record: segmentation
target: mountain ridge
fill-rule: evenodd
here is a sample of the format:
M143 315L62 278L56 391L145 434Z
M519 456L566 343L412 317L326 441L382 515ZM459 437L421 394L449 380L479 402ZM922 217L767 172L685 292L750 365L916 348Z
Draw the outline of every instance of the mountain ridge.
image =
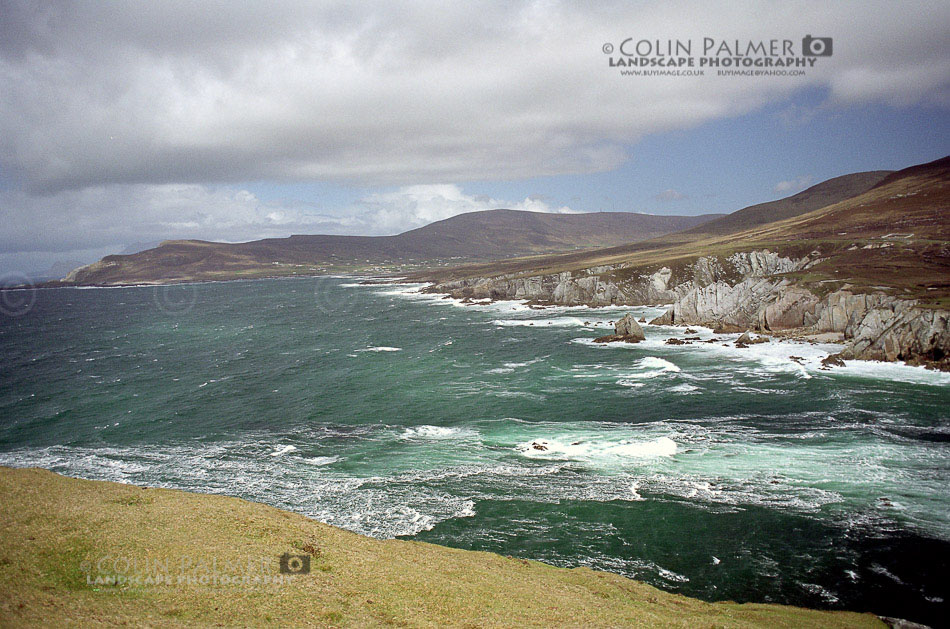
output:
M847 199L867 191L899 171L867 171L831 178L785 198L751 205L694 227L649 239L602 249L575 253L560 253L514 261L506 261L477 265L468 265L417 273L416 278L437 281L464 277L467 273L471 276L518 272L533 268L538 270L556 268L562 270L577 269L602 264L601 258L621 257L626 254L678 246L712 237L728 235L771 222L804 214Z
M641 240L694 226L722 216L718 214L694 216L664 216L624 212L557 214L498 209L461 214L392 236L297 235L238 243L220 243L198 240L168 240L154 248L128 255L113 255L71 272L63 282L73 285L117 285L135 283L166 283L180 281L234 279L245 277L303 275L327 272L331 269L346 270L364 269L370 265L443 264L451 261L490 260L548 252L582 249Z

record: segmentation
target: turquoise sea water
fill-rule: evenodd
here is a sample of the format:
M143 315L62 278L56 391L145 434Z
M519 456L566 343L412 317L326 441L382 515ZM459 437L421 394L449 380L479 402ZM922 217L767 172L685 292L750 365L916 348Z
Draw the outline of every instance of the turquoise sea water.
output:
M378 538L403 536L463 548L487 550L569 566L584 565L629 575L668 590L712 600L764 601L871 611L940 625L947 616L946 575L950 558L950 376L897 365L857 363L828 372L817 369L829 346L775 342L739 350L722 342L669 347L662 341L685 330L647 326L644 344L598 346L590 342L627 310L651 318L660 308L534 310L509 302L472 306L414 293L414 286L367 286L342 277L131 288L38 290L29 313L0 317L0 465L40 466L73 476L230 494L296 511Z

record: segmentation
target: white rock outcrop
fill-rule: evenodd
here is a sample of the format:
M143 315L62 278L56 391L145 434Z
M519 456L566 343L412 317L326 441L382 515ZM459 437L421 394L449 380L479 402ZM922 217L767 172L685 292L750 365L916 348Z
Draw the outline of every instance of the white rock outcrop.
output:
M579 271L527 277L504 276L485 278L472 278L436 285L431 290L459 297L532 300L563 305L642 305L673 302L672 308L651 323L709 326L721 331L775 330L800 330L804 333L840 333L848 344L842 355L852 358L922 362L943 368L950 368L950 310L934 309L881 292L866 294L843 289L820 296L782 276L805 269L821 260L817 251L803 258L789 258L767 250L736 253L724 259L705 255L678 271L666 266L639 275L629 274L624 265L601 266Z

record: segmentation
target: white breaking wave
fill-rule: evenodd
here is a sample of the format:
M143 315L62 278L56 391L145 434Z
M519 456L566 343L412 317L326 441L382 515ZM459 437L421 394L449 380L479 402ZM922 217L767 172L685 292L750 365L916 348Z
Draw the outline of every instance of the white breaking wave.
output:
M542 438L521 443L515 449L530 458L555 459L562 458L595 462L604 462L621 459L646 459L676 455L678 444L668 437L660 437L649 441L633 441L629 440L611 441L588 441L582 440L570 442Z
M904 382L908 383L944 386L950 385L950 372L945 372L929 370L922 366L912 366L901 363L889 363L874 361L846 361L846 368L835 368L828 372L829 375L844 375L872 379Z
M622 378L616 381L618 385L623 386L637 388L644 386L643 380L651 379L669 373L677 373L681 371L679 367L671 362L661 358L649 356L638 361L637 366L646 369L646 371L627 373L622 374Z
M494 397L507 398L522 398L540 401L542 401L546 399L544 395L525 391L510 391L504 390L500 391L496 390L487 391L486 394Z
M663 371L680 371L680 368L664 358L658 358L655 356L648 356L640 361L640 367L648 367L660 369Z
M340 457L336 456L316 456L314 457L310 457L305 459L306 462L317 466L322 466L329 465L336 462L340 460Z
M298 449L292 445L287 445L271 453L270 456L274 457L281 456L284 454L296 451Z
M597 348L619 348L631 350L642 349L642 343L629 343L622 341L618 341L603 343L594 343L594 339L591 337L584 337L571 339L572 342Z
M532 318L528 319L524 318L514 319L496 319L491 322L495 325L502 327L585 327L585 320L575 317L555 317L551 318ZM606 326L606 322L595 322L590 321L591 326L598 324Z
M693 393L699 390L696 386L686 383L684 383L670 388L669 391L677 393Z
M640 486L640 481L635 480L630 483L630 491L631 495L630 500L635 501L644 501L644 499L639 492Z
M679 372L682 370L678 366L671 362L659 357L648 356L639 361L640 366L647 368L658 369L663 372Z
M372 346L363 349L355 350L358 352L393 352L402 351L402 348L386 346Z
M669 581L680 583L684 583L689 581L690 579L685 576L667 569L657 566L657 569L659 576Z
M645 386L645 383L636 380L628 379L620 379L615 383L621 386L632 388L640 388Z
M502 367L498 367L487 370L486 373L493 374L503 374L512 373L517 369L529 366L539 362L543 362L549 356L545 356L522 362L505 362Z
M365 535L385 539L416 534L431 529L440 522L449 519L475 516L474 501L436 494L411 496L417 504L412 506L403 502L409 496L388 496L381 492L364 492L354 495L342 504L328 510L317 509L313 515L318 520Z
M401 435L401 439L419 439L434 440L449 439L470 438L478 434L474 429L429 425L407 427Z
M503 363L505 368L517 368L524 367L543 361L545 357L541 358L537 358L523 362L509 362Z

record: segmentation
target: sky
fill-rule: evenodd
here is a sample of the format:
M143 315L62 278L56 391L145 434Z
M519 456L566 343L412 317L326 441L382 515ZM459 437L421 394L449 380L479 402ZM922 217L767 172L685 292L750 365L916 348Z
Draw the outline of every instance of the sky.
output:
M897 169L950 155L950 3L879 0L856 2L767 1L567 2L308 2L45 2L0 0L0 275L41 274L54 263L83 263L166 239L197 238L232 242L302 233L390 235L465 212L503 207L546 212L627 211L666 214L725 212L793 194L831 177L864 170ZM795 59L804 65L763 74L742 59ZM623 64L658 63L665 75L634 74ZM726 58L744 73L722 74ZM698 65L669 66L670 57ZM824 51L805 40L818 37Z

